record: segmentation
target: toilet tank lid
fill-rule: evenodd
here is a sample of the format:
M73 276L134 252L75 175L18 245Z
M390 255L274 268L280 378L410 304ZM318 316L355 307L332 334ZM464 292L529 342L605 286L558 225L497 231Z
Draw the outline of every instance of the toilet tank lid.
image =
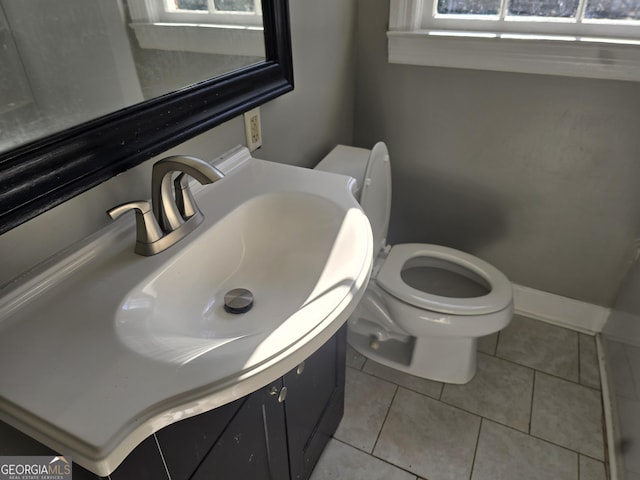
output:
M351 176L356 179L358 187L355 193L356 198L360 203L370 222L374 240L374 249L375 255L386 247L386 240L388 229L391 206L391 177L390 158L386 145L382 142L377 142L371 150L367 149L342 145L338 145L318 163L314 169Z
M338 145L318 163L314 169L353 177L356 181L357 187L354 194L359 202L361 193L362 189L364 177L371 151L367 149L343 145Z

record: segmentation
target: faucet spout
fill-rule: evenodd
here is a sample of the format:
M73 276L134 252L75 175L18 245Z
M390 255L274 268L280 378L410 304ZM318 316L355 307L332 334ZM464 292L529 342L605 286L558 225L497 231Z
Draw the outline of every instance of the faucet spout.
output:
M152 202L144 201L131 202L117 206L107 212L113 220L128 210L136 211L136 232L137 236L135 253L146 256L154 255L163 251L175 244L195 229L204 219L189 188L188 176L192 176L202 184L212 183L224 177L223 173L212 165L195 157L183 156L171 156L154 163L152 171ZM172 188L173 172L179 173L176 177Z
M154 163L152 174L152 201L153 211L163 232L172 232L179 228L188 218L196 213L196 207L188 187L187 175L191 176L204 185L212 183L224 177L223 173L214 166L198 158L187 156L171 156ZM176 181L175 192L172 186L172 175L174 171L182 174L179 181ZM185 202L185 197L190 205L194 205L185 212L180 211Z

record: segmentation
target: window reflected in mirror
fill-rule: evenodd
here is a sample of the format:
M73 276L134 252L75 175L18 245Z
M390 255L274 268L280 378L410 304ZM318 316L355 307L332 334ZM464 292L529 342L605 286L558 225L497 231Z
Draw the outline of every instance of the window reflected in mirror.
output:
M56 0L0 0L0 138L0 153L4 151L130 106L239 69L265 61L265 51L260 0Z

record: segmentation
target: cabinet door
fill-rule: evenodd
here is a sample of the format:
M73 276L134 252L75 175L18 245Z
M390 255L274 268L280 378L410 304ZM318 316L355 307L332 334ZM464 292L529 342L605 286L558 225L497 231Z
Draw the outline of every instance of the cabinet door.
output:
M132 453L128 456L108 478L112 480L167 480L169 479L154 435L151 435L134 449ZM73 479L76 480L76 473L74 469L73 475Z
M170 425L157 432L156 434L171 480L188 480L211 450L214 445L243 404L247 400L243 398L215 409Z
M237 480L241 479L262 480L285 480L289 478L285 423L282 390L282 380L278 380L246 397L242 405L215 443L211 450L193 476L193 480Z
M298 367L285 375L284 380L287 391L285 406L291 475L292 480L304 480L309 477L328 440L335 431L343 415L346 349L346 326L343 326L329 341Z

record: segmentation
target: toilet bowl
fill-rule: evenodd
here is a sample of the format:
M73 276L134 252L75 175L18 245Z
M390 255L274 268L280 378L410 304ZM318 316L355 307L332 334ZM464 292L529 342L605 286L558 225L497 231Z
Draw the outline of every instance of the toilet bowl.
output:
M317 170L352 176L357 184L355 194L368 217L373 231L375 255L371 277L363 297L348 321L348 340L350 345L361 354L386 366L424 378L450 383L466 383L472 379L476 371L477 338L500 331L509 324L513 314L513 297L512 286L504 274L490 264L468 253L438 245L411 243L389 246L386 242L391 203L391 171L389 154L384 143L378 142L372 150L338 145L316 166Z

